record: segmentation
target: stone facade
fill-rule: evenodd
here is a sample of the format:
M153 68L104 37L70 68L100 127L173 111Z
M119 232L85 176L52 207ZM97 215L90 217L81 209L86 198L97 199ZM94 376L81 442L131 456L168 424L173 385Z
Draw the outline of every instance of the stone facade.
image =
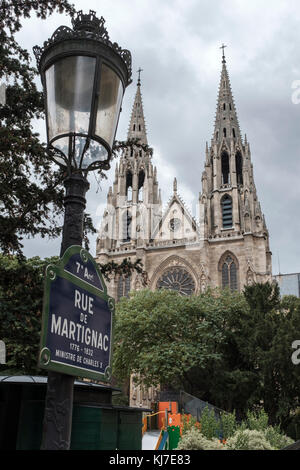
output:
M252 283L272 280L271 253L269 247L269 235L256 191L250 147L246 136L242 139L225 59L223 54L222 68L214 131L210 146L206 143L205 160L197 219L193 218L178 193L177 180L174 180L172 195L165 211L163 212L157 172L150 153L139 148L127 149L116 166L115 179L107 197L107 204L97 242L97 262L104 263L112 260L120 264L125 257L134 261L140 258L148 275L150 289L165 288L177 290L184 295L202 292L208 287L228 287L234 290L242 290L244 286ZM139 138L142 144L148 145L141 92L141 83L139 78L127 138ZM138 273L129 278L114 279L108 286L109 294L118 299L130 291L143 288ZM132 405L150 406L144 396L143 402L139 403L132 398ZM132 395L141 396L136 390Z

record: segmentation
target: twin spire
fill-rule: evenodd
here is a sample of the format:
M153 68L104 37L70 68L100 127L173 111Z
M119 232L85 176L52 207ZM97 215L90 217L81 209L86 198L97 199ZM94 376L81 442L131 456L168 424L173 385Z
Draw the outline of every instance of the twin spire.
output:
M222 56L222 69L219 89L217 106L215 122L214 135L213 139L218 142L222 142L222 138L229 139L241 139L240 129L236 110L229 77L226 65L226 60L224 50L226 46L224 44L220 47L223 51Z
M227 140L241 140L241 134L237 114L226 64L225 49L227 46L223 44L220 49L222 49L222 68L219 88L213 140L218 143L222 142L223 138ZM147 135L144 115L141 91L141 72L143 71L140 67L137 72L138 73L137 88L131 115L130 123L128 131L128 139L139 139L141 144L148 145Z
M141 91L141 80L140 75L143 69L139 68L138 73L139 74L137 84L137 89L133 106L132 110L130 123L128 131L128 139L139 139L140 144L148 145L143 107Z

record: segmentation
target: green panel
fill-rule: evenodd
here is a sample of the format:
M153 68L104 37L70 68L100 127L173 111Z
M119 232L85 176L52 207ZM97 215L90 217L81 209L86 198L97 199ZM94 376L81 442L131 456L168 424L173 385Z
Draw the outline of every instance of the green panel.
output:
M79 405L75 405L73 412L73 419L71 443L71 450L116 450L117 432L117 414L115 410L104 410L100 408Z
M118 450L142 450L142 425L143 427L142 418L142 412L125 412L119 411L119 423L118 446Z
M100 450L114 450L117 448L118 428L118 415L116 410L103 410L102 416L101 429L101 435Z
M99 449L100 433L101 409L89 407L84 406L74 405L73 412L72 426L71 445L71 450L95 450Z
M177 448L180 438L180 427L178 426L172 426L167 428L169 436L169 450L172 450Z
M18 450L39 450L41 445L42 431L43 426L44 406L44 401L23 401L21 405L19 425L17 441L16 448Z
M74 405L73 412L71 443L71 450L141 450L142 444L142 414L140 411L136 412L125 412L112 409L106 409L84 405ZM22 401L16 450L39 450L41 445L44 409L44 401L25 400L27 401Z

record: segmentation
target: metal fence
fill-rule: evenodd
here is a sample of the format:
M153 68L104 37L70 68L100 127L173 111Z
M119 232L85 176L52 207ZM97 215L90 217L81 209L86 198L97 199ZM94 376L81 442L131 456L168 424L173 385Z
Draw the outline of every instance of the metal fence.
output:
M221 414L226 412L225 411L211 404L193 396L183 391L178 392L170 391L160 391L159 401L165 402L169 401L178 403L178 412L185 414L190 414L194 417L199 421L204 410L207 409L214 412L216 420L220 420Z
M223 410L218 408L211 404L193 396L183 391L180 392L180 397L179 401L180 411L186 414L190 414L198 420L196 421L200 421L202 413L206 409L211 412L214 412L215 417L218 422L221 418L221 414L226 412Z

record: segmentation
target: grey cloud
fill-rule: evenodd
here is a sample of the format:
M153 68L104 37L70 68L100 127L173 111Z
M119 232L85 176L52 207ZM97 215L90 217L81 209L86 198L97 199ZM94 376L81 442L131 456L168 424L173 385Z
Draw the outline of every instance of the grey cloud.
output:
M242 133L247 134L251 147L255 178L258 194L270 233L271 248L274 254L273 263L274 274L278 271L277 253L280 254L281 270L285 272L300 272L299 249L300 228L299 217L299 174L300 106L291 102L293 80L300 80L300 63L299 34L300 14L298 2L274 0L271 7L268 3L233 0L207 2L195 0L161 2L157 0L117 0L90 1L88 6L81 0L75 0L76 9L92 8L105 17L108 30L112 39L132 51L134 81L125 94L117 138L126 139L137 77L136 70L141 66L144 70L142 77L142 92L148 135L149 145L159 149L158 170L158 179L163 182L171 180L161 172L175 169L178 182L178 190L183 199L193 191L196 199L201 189L201 174L204 166L205 142L210 142L213 131L217 95L221 69L221 56L220 45L224 42L230 46L226 50L227 63ZM93 175L90 174L91 188L88 194L88 209L97 225L101 217L95 215L99 204L105 203L107 190L114 176L114 165L108 174L109 181L102 181L102 190L97 193ZM56 27L62 24L69 24L69 20L56 15L51 20L51 29L48 22L34 32L34 41L42 43ZM41 23L32 19L27 21L21 37L27 48L31 49L30 25ZM28 244L27 255L45 254L42 248L39 254L35 250L36 244ZM164 203L172 192L172 185L163 187ZM91 241L91 253L95 251L95 236Z

